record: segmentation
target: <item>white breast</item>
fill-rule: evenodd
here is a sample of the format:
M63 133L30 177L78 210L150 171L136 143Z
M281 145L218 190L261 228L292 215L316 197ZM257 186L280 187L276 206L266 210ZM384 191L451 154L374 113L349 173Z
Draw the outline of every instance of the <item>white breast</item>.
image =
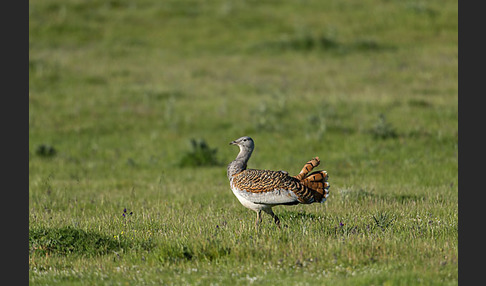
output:
M234 194L243 206L245 206L245 207L256 211L261 210L265 208L265 205L261 204L256 204L252 202L246 198L241 194L243 192L232 185L234 184L231 184L231 188Z

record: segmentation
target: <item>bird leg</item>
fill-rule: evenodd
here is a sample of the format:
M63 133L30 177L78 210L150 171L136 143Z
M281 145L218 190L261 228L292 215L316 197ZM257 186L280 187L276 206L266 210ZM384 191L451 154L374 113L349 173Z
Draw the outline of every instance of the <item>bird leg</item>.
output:
M280 228L280 222L279 218L275 215L271 208L267 209L264 210L264 211L269 214L271 215L274 220L275 224L279 227L277 228Z
M256 227L258 227L258 226L262 221L261 210L256 211L257 213L257 218L255 224Z
M281 228L280 223L280 221L278 217L274 214L273 217L275 222L279 229Z

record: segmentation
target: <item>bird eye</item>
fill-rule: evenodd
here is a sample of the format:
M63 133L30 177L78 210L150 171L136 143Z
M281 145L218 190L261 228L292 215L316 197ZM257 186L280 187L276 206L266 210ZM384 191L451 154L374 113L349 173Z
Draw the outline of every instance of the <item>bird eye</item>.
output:
M242 140L245 141L247 141L247 139Z

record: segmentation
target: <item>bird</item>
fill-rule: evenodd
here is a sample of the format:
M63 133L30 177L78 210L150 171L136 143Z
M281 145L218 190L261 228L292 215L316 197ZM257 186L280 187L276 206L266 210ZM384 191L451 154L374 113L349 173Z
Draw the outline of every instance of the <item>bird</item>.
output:
M324 203L329 195L329 191L330 185L328 181L329 176L326 171L311 171L321 163L319 157L315 157L307 162L301 170L299 174L292 176L287 172L282 170L276 171L271 170L247 169L247 164L255 147L254 140L248 136L244 136L230 142L230 145L237 145L239 148L239 152L235 159L227 165L227 174L230 184L230 188L241 204L245 207L256 212L257 216L255 226L259 226L262 220L262 211L270 215L273 219L276 225L280 228L280 220L276 214L271 209L278 205L290 205L320 203Z

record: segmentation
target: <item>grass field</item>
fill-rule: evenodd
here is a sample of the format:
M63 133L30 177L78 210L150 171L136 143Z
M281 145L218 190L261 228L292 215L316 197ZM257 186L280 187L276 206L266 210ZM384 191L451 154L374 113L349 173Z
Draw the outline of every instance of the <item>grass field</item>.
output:
M458 12L457 1L379 0L349 1L212 1L29 0L29 283L35 285L454 285L458 284ZM255 140L256 148L249 163L249 168L283 170L296 175L307 160L317 155L330 176L330 196L325 203L273 208L284 226L279 230L266 215L260 228L254 229L255 213L243 207L231 193L225 167L239 151L227 143L246 134Z

